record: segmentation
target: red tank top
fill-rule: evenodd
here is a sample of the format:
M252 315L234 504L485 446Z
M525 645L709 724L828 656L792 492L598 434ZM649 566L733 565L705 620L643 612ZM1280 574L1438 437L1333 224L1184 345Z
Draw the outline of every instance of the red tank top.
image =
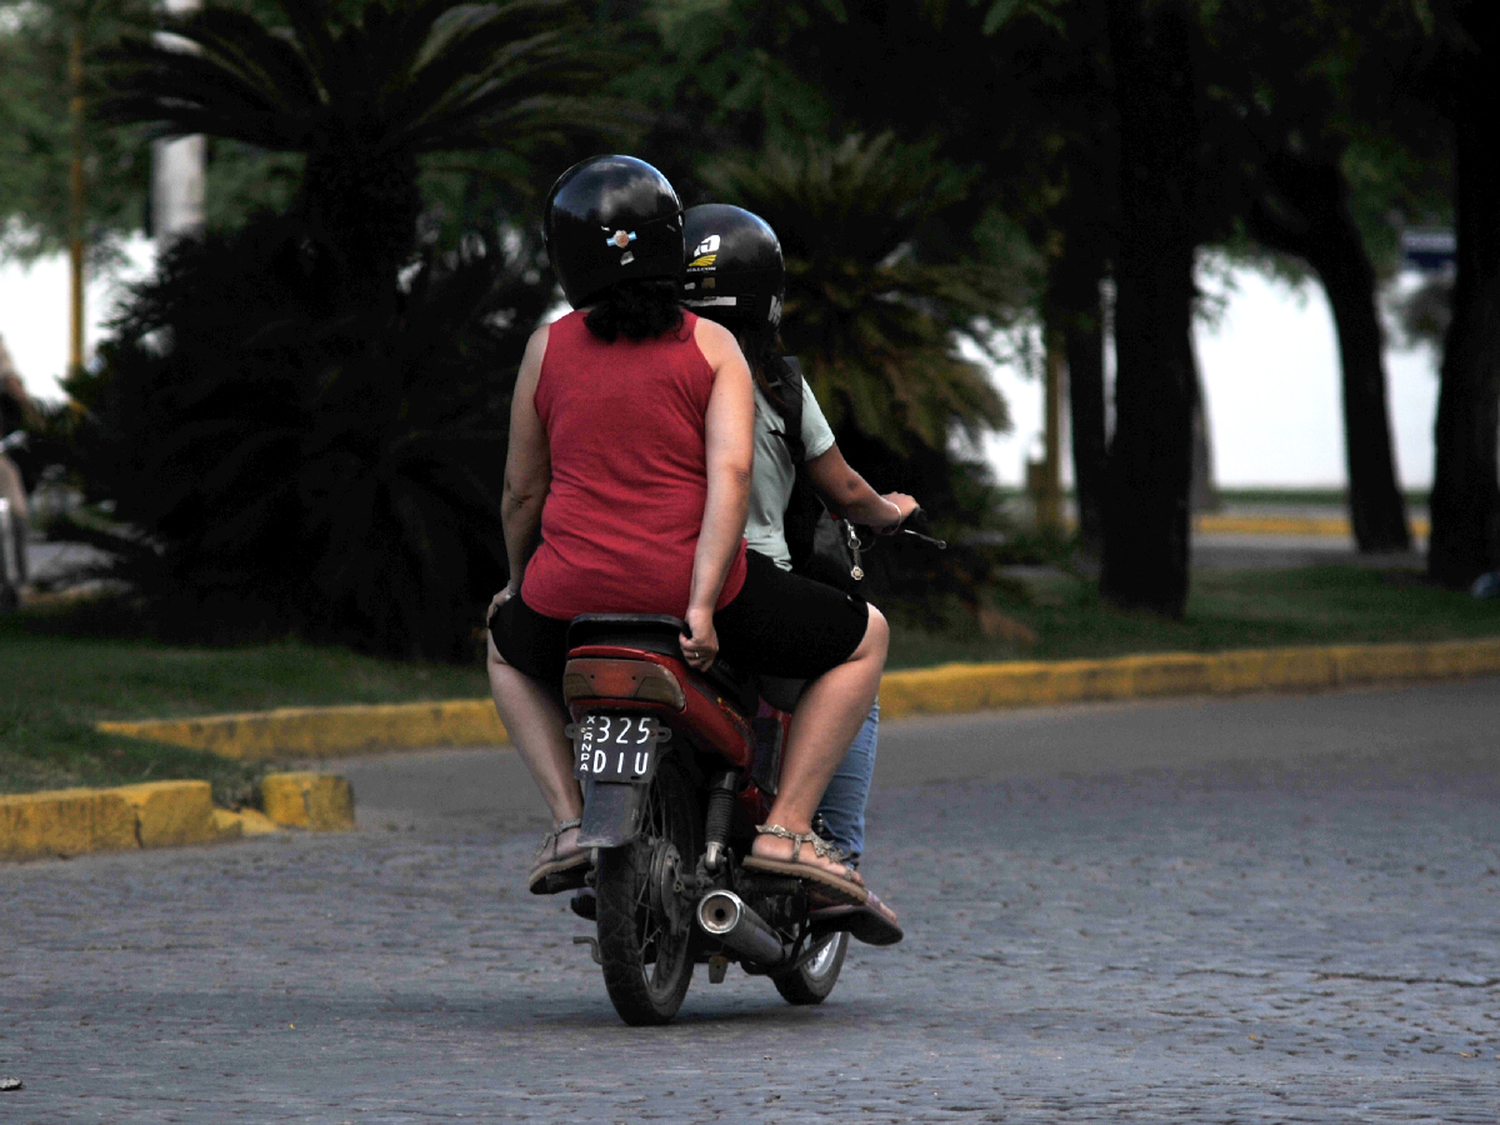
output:
M706 498L705 420L714 374L693 337L697 316L686 312L682 329L653 340L605 342L590 334L579 311L552 323L533 402L548 438L552 478L542 514L541 543L526 568L522 594L528 606L546 616L566 619L586 612L685 613ZM745 576L745 546L742 539L715 608L722 608L739 593Z

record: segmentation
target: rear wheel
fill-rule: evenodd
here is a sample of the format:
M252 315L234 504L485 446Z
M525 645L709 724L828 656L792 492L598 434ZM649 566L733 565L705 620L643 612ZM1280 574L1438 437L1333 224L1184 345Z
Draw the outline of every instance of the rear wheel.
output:
M690 984L692 972L692 905L678 889L683 876L693 874L699 851L699 816L695 795L676 762L669 756L662 758L645 797L640 834L629 844L600 851L596 873L597 934L606 988L619 1016L630 1025L664 1024L674 1017Z
M772 980L781 996L791 1004L804 1005L821 1003L832 991L837 982L849 943L849 933L839 932L823 938L810 958L789 973L773 975Z

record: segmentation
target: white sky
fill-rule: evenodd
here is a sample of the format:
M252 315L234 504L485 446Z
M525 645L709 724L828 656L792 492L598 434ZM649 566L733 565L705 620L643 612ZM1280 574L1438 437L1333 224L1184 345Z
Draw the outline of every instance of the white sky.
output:
M1223 312L1216 324L1196 324L1195 340L1205 387L1217 479L1220 486L1335 486L1346 485L1337 345L1332 316L1320 285L1312 281L1295 288L1246 268L1229 271L1229 291L1220 272L1204 270L1198 282L1209 295L1223 295ZM1399 478L1405 488L1430 487L1433 467L1433 430L1437 389L1436 360L1429 350L1386 349L1389 403ZM1010 406L1015 425L1011 434L986 439L985 450L1005 485L1023 483L1025 459L1042 455L1043 386L1012 368L998 368L994 377ZM1396 284L1405 291L1420 281L1415 275L1403 275ZM1070 454L1064 445L1064 479L1071 480Z
M1198 324L1196 341L1205 383L1218 483L1224 486L1277 485L1343 486L1345 480L1336 340L1331 316L1320 286L1310 282L1295 290L1251 270L1231 270L1228 293L1221 272L1205 271L1199 282L1207 291L1224 295L1224 312L1216 325ZM55 257L24 268L15 263L0 263L0 332L32 394L54 401L62 396L56 380L65 367L67 352L67 270L65 258ZM1437 385L1434 357L1426 351L1388 350L1386 355L1392 421L1400 480L1407 487L1428 487L1432 472L1432 433ZM1026 457L1041 454L1042 386L1010 368L998 368L994 379L1009 403L1016 426L1011 434L987 439L985 449L1004 484L1022 483ZM89 347L96 343L117 291L111 282L90 285L87 306ZM152 244L141 238L127 247L134 267L125 276L148 269ZM1410 285L1414 279L1404 276L1397 284Z

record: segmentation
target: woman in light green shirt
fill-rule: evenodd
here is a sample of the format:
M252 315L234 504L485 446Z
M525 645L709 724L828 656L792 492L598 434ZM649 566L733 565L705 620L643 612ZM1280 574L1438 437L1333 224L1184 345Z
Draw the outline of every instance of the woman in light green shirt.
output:
M748 211L723 204L690 208L685 215L685 240L690 250L684 284L684 305L734 330L755 378L754 458L746 539L749 547L788 571L793 566L785 532L785 516L794 488L798 459L805 463L808 480L832 514L881 530L894 530L918 505L913 497L901 493L879 494L845 461L813 392L792 363L781 356L777 336L781 310L784 270L779 243L769 225ZM820 804L819 813L833 842L855 859L863 852L864 808L873 772L878 732L878 702L842 761ZM787 434L787 417L801 414L798 434ZM800 396L800 410L784 408L789 395Z

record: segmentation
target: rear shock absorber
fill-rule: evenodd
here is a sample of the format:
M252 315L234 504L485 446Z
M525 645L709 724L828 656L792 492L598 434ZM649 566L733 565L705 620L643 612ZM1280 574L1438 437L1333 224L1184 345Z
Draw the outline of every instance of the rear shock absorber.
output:
M738 787L738 775L733 771L726 771L713 780L708 795L705 838L706 846L704 860L707 871L716 872L721 866L731 826L735 793Z

